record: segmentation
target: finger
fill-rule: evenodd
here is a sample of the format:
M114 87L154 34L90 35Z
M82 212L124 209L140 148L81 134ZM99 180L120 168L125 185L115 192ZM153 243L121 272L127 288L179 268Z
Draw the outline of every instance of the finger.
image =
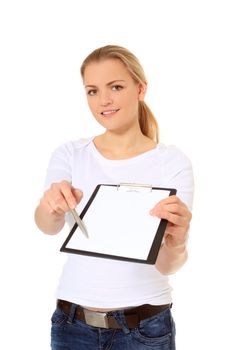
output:
M172 245L174 246L178 246L179 245L184 244L187 242L189 229L189 225L185 227L182 227L174 225L168 222L164 235L164 240L167 241L172 241Z
M65 200L68 207L68 211L69 209L73 209L75 208L77 204L77 200L75 195L74 195L72 191L72 187L71 184L66 181L63 181L60 185L60 189L63 196Z
M171 213L167 211L163 211L160 216L161 219L164 219L171 223L175 225L180 226L182 227L187 226L187 218L176 214Z
M83 196L83 192L79 189L75 188L72 187L72 193L76 200L76 204L78 204L81 200Z
M189 229L189 225L183 227L175 225L169 222L168 223L165 231L166 235L176 236L180 238L182 238L187 235L188 229Z
M40 201L40 204L44 209L47 213L52 214L57 214L59 215L64 214L64 208L63 211L60 207L59 202L59 196L58 198L59 192L56 191L56 193L57 197L54 196L54 190L49 189L51 190L46 191Z
M155 207L152 212L155 215L159 217L163 216L163 214L166 210L167 211L171 213L186 217L187 216L189 215L189 212L186 207L183 206L179 204L175 203L176 204L166 204Z
M186 208L176 204L168 204L170 205L165 205L158 207L155 208L150 211L150 215L159 217L159 218L168 220L170 222L175 225L182 226L187 226L189 223L191 219L191 214Z
M47 213L51 214L55 213L55 212L51 206L48 201L47 202L43 196L41 200L40 199L40 204Z
M55 212L59 214L63 214L70 210L70 209L62 193L61 192L57 192L53 197L49 199L48 203L51 208L53 212Z
M156 208L160 207L164 205L171 204L176 204L185 208L187 208L186 204L181 201L176 195L173 195L163 199L156 204L152 210Z

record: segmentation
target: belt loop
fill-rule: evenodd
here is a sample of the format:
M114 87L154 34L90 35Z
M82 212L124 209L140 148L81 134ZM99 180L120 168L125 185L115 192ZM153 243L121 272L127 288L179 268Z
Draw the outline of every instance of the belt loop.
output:
M118 323L122 328L122 329L125 334L129 334L130 332L130 330L127 324L124 314L124 312L120 310L120 311L113 312L113 315Z
M72 303L70 308L67 322L68 324L72 324L74 320L77 307L77 305L73 303Z

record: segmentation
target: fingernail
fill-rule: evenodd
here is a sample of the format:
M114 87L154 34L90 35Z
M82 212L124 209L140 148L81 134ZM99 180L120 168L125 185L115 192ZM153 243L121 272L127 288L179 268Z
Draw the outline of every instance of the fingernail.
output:
M76 207L76 202L73 202L71 206L71 209L75 209Z

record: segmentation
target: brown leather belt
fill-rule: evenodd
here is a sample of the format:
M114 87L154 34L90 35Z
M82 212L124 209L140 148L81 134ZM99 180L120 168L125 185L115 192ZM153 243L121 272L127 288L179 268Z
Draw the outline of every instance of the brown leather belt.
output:
M122 328L117 322L113 315L110 314L113 312L97 312L89 310L84 308L79 305L76 305L75 315L74 316L75 318L84 322L89 325L96 327L105 328L120 329ZM159 305L153 305L145 304L140 306L128 309L121 310L119 311L123 311L127 324L130 329L138 327L140 321L156 315L157 314L171 307L171 304ZM57 307L61 310L67 315L69 315L71 309L72 303L64 300L57 300Z

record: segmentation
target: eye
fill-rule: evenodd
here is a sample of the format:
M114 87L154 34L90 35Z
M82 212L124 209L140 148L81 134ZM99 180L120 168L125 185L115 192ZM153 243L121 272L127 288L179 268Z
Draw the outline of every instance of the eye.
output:
M91 96L94 96L97 92L97 90L93 89L88 91L87 90L87 94Z
M112 88L113 91L119 91L124 88L122 87L124 86L118 85L113 85Z

